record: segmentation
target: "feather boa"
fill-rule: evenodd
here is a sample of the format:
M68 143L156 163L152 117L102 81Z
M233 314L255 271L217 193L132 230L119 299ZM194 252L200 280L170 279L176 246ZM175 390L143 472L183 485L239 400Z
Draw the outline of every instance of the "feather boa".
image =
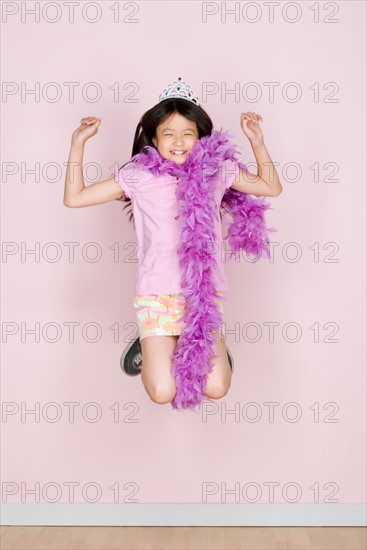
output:
M219 163L232 158L242 170L248 171L247 167L236 158L237 152L228 138L227 132L219 131L213 129L211 135L198 139L186 161L180 165L163 158L155 147L145 146L145 151L132 156L130 160L138 162L142 169L149 170L155 175L169 174L180 178L176 191L178 206L178 215L175 219L179 222L181 242L177 252L182 273L181 284L182 292L186 300L185 314L183 318L185 325L177 341L171 372L176 382L176 393L171 403L173 409L194 409L203 401L207 378L213 367L210 363L211 357L217 357L214 330L218 331L223 320L215 300L224 298L217 296L211 275L216 267L216 260L208 244L216 242L214 223L216 213L214 180L219 168ZM263 212L271 206L265 202L263 197L257 198L230 188L224 192L221 206L233 217L226 236L231 251L229 260L242 249L248 254L270 258L268 232L277 231L273 228L266 228Z

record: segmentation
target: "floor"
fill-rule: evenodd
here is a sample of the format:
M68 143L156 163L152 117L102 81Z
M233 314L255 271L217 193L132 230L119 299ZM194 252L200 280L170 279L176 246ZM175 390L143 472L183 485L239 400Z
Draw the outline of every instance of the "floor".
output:
M152 550L289 550L367 550L367 528L363 527L98 527L38 526L1 526L1 537L0 550Z

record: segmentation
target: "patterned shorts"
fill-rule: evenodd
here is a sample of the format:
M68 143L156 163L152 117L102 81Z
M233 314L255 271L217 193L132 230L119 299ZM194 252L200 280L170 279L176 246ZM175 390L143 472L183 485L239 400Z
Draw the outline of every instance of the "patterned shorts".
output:
M140 340L148 336L155 335L179 335L185 324L182 318L185 312L185 306L186 298L181 294L153 294L149 295L134 295L134 306L138 323ZM217 300L219 306L219 310L223 317L223 307L222 300ZM216 295L223 295L223 292L218 291ZM221 334L223 334L223 328L221 324Z

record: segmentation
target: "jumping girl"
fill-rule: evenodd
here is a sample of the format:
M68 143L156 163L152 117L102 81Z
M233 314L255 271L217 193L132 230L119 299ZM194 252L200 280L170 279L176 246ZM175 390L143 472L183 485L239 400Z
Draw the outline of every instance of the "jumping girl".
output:
M264 226L264 210L269 207L261 198L278 196L283 188L266 147L260 125L263 117L253 112L241 113L240 126L251 145L258 167L258 174L253 174L235 157L236 153L225 132L214 130L212 121L200 105L190 86L180 79L164 89L156 105L143 114L136 129L131 159L120 168L114 170L114 177L85 187L82 169L84 145L98 130L102 118L86 117L81 119L81 125L73 132L65 180L64 205L68 207L85 207L121 199L131 206L138 247L138 266L136 275L134 303L140 336L124 351L122 359L127 373L140 372L143 384L152 401L162 404L170 402L175 409L194 408L205 398L218 399L226 395L230 387L233 368L232 359L223 340L222 321L224 292L229 288L221 259L222 245L222 208L231 214L234 220L228 232L231 249L267 256L267 231L275 231Z

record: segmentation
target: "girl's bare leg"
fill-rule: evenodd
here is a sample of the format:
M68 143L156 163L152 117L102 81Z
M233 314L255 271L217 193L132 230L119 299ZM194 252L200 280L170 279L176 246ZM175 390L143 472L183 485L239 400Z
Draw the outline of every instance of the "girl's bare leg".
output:
M216 349L215 354L220 356L211 359L211 364L213 364L213 370L208 374L205 392L208 398L218 399L227 394L231 384L232 372L228 359L225 342L223 341L219 330L216 335Z
M143 384L148 394L153 401L160 404L165 404L171 402L175 395L176 391L175 381L171 374L173 355L179 336L175 335L156 336L154 335L141 339L142 356L142 363L141 376ZM209 398L218 399L227 394L231 384L232 372L228 359L225 342L222 339L219 330L216 335L216 355L220 356L210 360L213 365L213 370L208 374L205 393Z
M173 354L176 347L179 336L175 335L172 336L168 335L160 336L152 335L141 339L142 357L142 361L141 376L143 384L148 394L153 401L162 404L171 402L176 392L175 381L170 372L172 366Z

